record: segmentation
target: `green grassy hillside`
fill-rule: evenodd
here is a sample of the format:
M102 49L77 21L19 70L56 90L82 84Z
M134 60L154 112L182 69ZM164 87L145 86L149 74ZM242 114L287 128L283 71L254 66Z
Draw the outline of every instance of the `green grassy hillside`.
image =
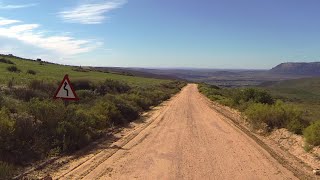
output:
M291 101L312 102L319 102L320 100L320 78L302 78L304 79L290 80L276 82L272 84L265 86L265 88L269 89L273 94Z
M294 104L298 106L306 112L307 118L311 121L315 120L320 119L320 78L302 78L304 79L289 80L277 82L264 86L267 90L271 92L274 96L287 102Z
M41 62L34 61L30 60L23 60L16 57L12 57L8 56L0 55L0 59L3 58L10 61L15 64L9 64L0 62L0 84L5 84L13 78L16 85L22 85L32 81L33 80L44 80L50 82L61 81L65 74L69 74L70 78L75 80L80 79L86 79L90 80L94 82L104 81L106 78L116 80L123 81L132 85L157 85L155 84L170 82L170 80L165 80L149 78L138 77L132 76L126 76L117 74L94 71L83 72L75 71L76 67L66 66ZM18 73L10 72L6 69L11 66L15 66L22 71ZM34 70L36 73L36 75L32 75L27 73L28 70Z

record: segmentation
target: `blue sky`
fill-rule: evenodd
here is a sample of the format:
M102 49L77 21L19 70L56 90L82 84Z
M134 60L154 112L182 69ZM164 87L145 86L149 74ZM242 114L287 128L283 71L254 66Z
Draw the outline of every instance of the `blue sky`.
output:
M320 61L320 0L270 0L266 1L258 0L141 0L66 0L60 1L44 0L0 0L0 53L6 54L11 53L22 57L37 58L63 64L105 66L142 67L177 67L232 68L270 68L281 62L294 61Z

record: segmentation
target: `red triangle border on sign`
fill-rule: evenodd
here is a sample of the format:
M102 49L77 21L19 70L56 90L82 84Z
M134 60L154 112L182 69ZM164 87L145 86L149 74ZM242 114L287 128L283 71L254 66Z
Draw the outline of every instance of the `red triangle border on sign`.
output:
M52 98L56 99L71 100L77 100L75 101L79 100L79 99L69 79L68 74L66 74L60 84L58 88L55 93L54 97ZM59 92L59 91L62 87L65 81L67 81L75 97L76 98L65 98L57 97L57 95Z

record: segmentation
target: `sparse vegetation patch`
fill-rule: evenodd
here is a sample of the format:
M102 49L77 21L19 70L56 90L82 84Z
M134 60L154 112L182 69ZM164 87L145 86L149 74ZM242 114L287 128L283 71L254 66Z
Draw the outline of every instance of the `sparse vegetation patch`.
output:
M32 75L36 75L37 74L36 71L32 70L27 70L27 73Z
M9 60L4 58L0 58L0 63L3 63L10 64L14 65L16 63L13 63L13 62Z
M320 120L316 121L310 125L310 126L305 129L303 133L307 143L311 144L312 145L316 146L320 145Z
M203 84L199 84L199 90L210 99L219 103L238 109L246 115L248 121L252 126L253 128L262 130L266 131L270 131L274 129L285 128L294 133L299 134L303 134L305 138L307 143L314 146L320 145L320 120L310 124L310 120L306 118L308 112L303 110L298 106L294 104L285 102L274 97L268 92L260 88L225 88L221 89L214 86Z
M7 70L11 72L19 73L22 71L15 66L10 66L6 68L8 69Z

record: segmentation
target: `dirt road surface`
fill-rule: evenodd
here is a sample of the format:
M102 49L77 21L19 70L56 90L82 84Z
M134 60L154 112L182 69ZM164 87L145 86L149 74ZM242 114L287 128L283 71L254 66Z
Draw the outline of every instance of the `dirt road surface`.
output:
M193 84L189 84L163 108L159 110L160 115L154 120L136 136L122 147L114 146L116 150L110 157L106 158L102 152L88 159L79 165L62 173L57 172L54 178L65 179L202 179L244 179L248 180L265 179L296 179L292 172L286 169L273 158L261 147L244 133L237 128L231 123L224 120L221 115L209 106L206 99L197 91L197 86Z

